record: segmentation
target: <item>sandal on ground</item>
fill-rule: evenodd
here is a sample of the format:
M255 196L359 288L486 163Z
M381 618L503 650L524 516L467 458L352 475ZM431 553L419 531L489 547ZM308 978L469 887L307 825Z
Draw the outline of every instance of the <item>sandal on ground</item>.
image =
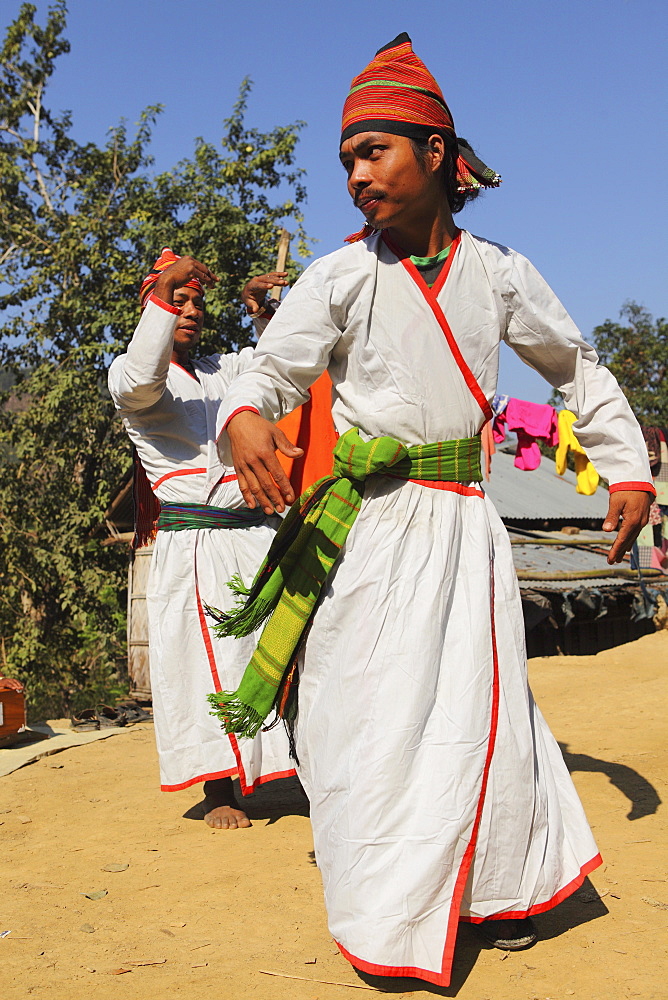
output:
M100 705L97 709L97 713L99 720L99 728L118 728L127 725L127 718L124 712L116 709L110 706Z
M76 715L74 713L71 717L71 728L80 732L89 731L96 731L100 729L100 721L94 709L85 709Z
M529 917L521 919L506 919L486 920L474 926L476 930L484 939L490 945L501 950L510 951L521 950L532 946L537 940L537 933L533 921Z
M131 724L139 722L153 722L153 716L148 712L143 709L139 703L133 700L118 702L117 708L125 714L127 724Z

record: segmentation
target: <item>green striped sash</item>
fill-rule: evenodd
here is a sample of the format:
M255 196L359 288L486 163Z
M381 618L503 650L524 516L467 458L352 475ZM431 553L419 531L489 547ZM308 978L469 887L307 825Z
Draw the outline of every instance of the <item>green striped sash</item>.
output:
M334 473L311 486L292 506L275 537L268 554L248 592L237 578L230 584L242 601L236 611L229 615L207 607L207 611L218 624L214 627L219 636L246 636L266 622L257 647L236 692L219 692L208 696L215 714L221 719L227 732L254 738L273 707L284 715L293 660L322 590L359 511L366 477L377 475L436 482L480 482L480 436L408 448L391 437L380 437L364 443L355 427L340 437L334 450Z

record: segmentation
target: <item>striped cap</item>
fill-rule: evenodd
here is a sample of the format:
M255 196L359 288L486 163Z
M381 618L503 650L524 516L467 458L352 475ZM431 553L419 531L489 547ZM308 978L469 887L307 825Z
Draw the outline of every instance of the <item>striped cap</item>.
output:
M404 32L378 51L372 61L353 81L343 109L341 143L361 132L378 131L422 140L436 133L443 136L456 162L458 186L460 192L498 186L501 181L500 176L476 157L468 143L457 138L452 115L438 84L423 62L414 54L410 37Z
M161 273L181 258L168 247L163 247L160 255L149 272L143 280L140 287L139 297L142 310L145 305ZM198 279L194 278L184 283L183 287L190 287L196 289L203 295L204 289L201 283Z

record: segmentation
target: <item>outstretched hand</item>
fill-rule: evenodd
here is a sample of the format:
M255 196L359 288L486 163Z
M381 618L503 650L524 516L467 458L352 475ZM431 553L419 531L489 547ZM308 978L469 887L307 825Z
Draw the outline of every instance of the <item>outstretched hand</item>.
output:
M279 428L256 413L243 410L231 419L226 428L231 448L233 461L242 495L250 508L261 507L267 515L282 511L295 500L294 491L276 456L277 450L287 457L296 458L303 454L303 450L293 445Z
M288 286L287 271L276 271L253 277L247 282L242 291L241 297L249 315L258 315L263 311L266 295L273 286Z
M602 527L607 533L618 530L618 534L608 553L607 560L609 564L619 563L631 548L641 530L648 522L652 496L647 492L635 490L633 491L620 491L610 494L609 509Z

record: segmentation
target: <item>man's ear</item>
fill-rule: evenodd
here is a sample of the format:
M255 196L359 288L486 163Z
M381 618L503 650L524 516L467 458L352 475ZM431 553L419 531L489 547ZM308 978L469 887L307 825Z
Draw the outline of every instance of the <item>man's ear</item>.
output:
M436 133L429 137L428 141L431 158L431 164L432 172L435 173L440 169L445 157L445 142L442 136Z

